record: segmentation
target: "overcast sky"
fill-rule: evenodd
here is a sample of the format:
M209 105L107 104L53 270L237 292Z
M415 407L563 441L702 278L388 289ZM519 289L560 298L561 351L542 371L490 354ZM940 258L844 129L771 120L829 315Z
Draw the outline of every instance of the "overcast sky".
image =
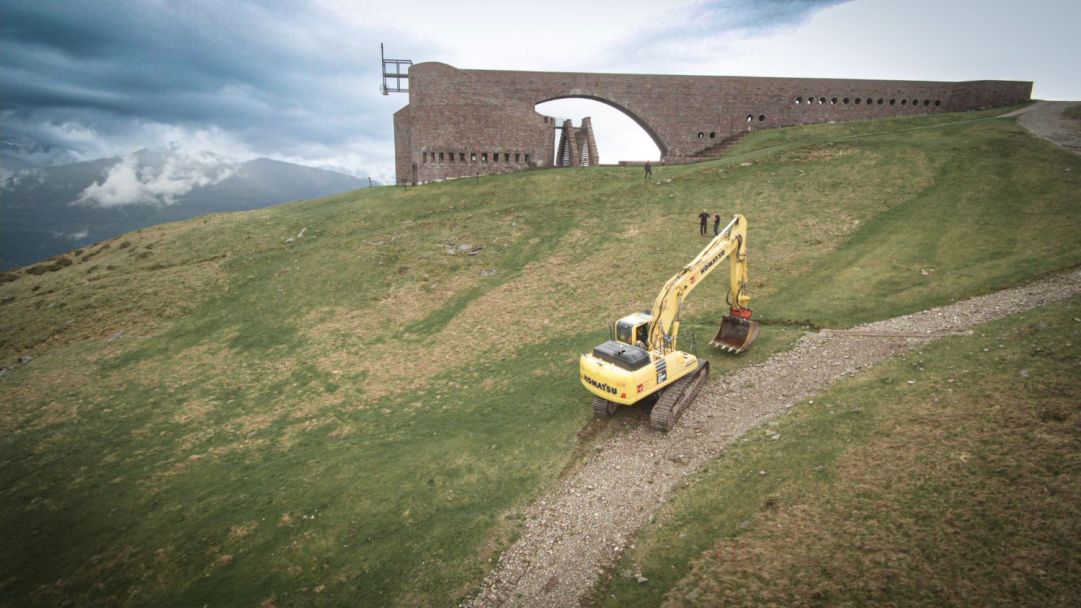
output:
M316 166L334 166L393 181L392 113L407 103L407 95L379 95L379 42L386 42L388 56L449 63L462 68L937 80L1010 79L1034 81L1035 98L1080 100L1081 4L1078 0L987 1L976 3L953 0L784 0L533 2L463 0L371 2L339 0L231 2L190 0L94 1L3 0L0 4L0 131L4 152L40 164L90 159L172 144L242 159L264 156ZM600 154L605 162L655 155L651 142L628 118L595 102L553 102L541 111L562 117L593 116Z

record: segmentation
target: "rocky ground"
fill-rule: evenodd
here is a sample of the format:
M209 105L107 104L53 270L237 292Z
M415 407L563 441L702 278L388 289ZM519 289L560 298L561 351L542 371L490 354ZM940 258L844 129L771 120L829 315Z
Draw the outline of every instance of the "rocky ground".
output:
M843 331L824 331L803 337L792 350L777 354L765 362L710 381L674 430L667 434L651 431L647 424L598 446L579 471L529 508L520 538L505 552L468 606L576 606L593 586L602 570L615 562L639 529L679 482L719 455L726 445L758 425L819 392L833 382L928 341L963 332L976 325L1081 293L1081 271L1073 271L1024 286L901 317L873 323Z
M1081 103L1076 101L1041 101L1003 117L1018 116L1018 123L1034 134L1050 141L1076 154L1081 154L1081 120L1073 119L1063 116L1063 112L1066 108Z

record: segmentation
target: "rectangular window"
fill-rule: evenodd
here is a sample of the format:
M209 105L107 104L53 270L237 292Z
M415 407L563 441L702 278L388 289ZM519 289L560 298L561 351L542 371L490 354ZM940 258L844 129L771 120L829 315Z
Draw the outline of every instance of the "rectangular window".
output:
M455 159L455 155L453 152L449 152L448 154L447 152L448 160L448 161L453 163Z
M527 165L530 163L530 154L526 153L524 157L524 160Z
M477 160L477 156L475 152L473 152L470 154L470 158L471 162L476 162Z
M482 153L481 156L481 161L486 163L487 161L488 163L488 153Z
M465 153L463 152L459 152L459 161L464 162L465 162Z
M444 161L444 153L442 152L438 153L439 159L440 162Z
M519 163L520 161L520 153L515 153L515 163Z

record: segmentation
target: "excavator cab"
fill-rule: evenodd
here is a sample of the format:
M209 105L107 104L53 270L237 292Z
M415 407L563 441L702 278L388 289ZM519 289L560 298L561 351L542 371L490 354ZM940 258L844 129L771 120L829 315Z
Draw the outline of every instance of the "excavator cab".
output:
M630 345L644 348L648 341L648 324L651 317L649 313L638 312L626 316L616 321L613 326L614 338L619 342Z

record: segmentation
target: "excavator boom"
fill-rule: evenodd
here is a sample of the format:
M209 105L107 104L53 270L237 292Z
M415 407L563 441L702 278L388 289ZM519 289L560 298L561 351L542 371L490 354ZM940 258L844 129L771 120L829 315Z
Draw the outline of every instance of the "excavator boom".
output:
M719 232L695 258L668 281L658 295L652 308L647 348L652 351L658 350L662 353L677 348L680 313L683 301L706 277L719 267L726 257L730 259L730 282L727 300L731 308L730 315L724 317L721 327L711 343L731 352L742 352L757 338L758 323L750 321L751 311L747 307L750 298L747 287L748 278L747 261L747 222L744 216L737 214L725 228Z

